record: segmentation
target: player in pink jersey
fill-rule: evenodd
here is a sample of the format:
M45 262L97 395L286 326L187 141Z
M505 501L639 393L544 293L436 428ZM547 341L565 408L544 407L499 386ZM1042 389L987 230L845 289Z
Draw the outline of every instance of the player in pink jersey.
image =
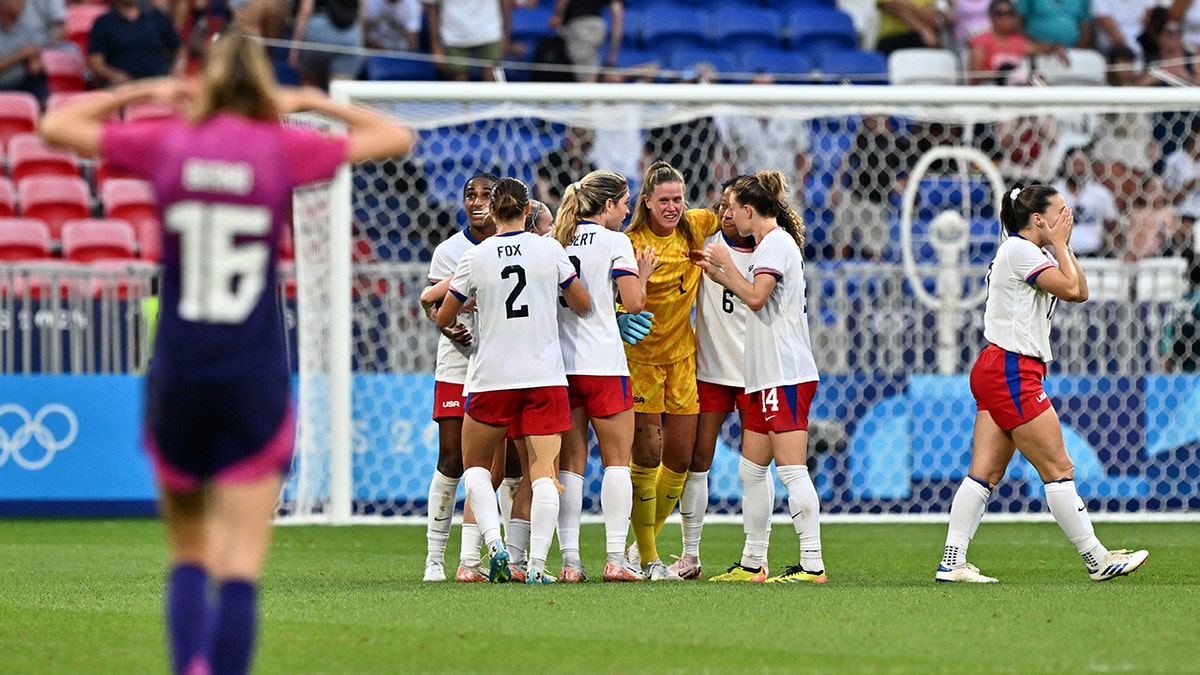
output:
M987 276L988 291L984 314L984 335L989 343L979 355L970 375L970 386L978 408L974 426L972 458L968 472L953 498L944 555L934 577L940 582L996 583L967 562L967 548L981 521L991 491L1002 478L1017 448L1033 465L1044 483L1047 505L1056 522L1076 547L1092 580L1102 581L1134 572L1148 557L1148 551L1107 550L1096 536L1073 479L1073 464L1067 452L1059 419L1042 386L1051 353L1050 322L1057 301L1085 302L1089 295L1086 277L1069 244L1074 222L1073 212L1057 189L1043 184L1010 190L1003 196L1000 217L1008 236L998 249Z
M605 521L607 558L602 578L606 581L641 581L644 575L626 560L625 551L633 494L629 468L634 432L634 407L626 358L615 314L599 310L581 316L560 305L559 332L568 382L573 429L564 436L558 479L563 488L558 531L563 563L559 581L580 582L588 580L579 555L579 537L584 475L587 463L589 421L596 434L604 470L601 488L601 505ZM658 258L648 248L636 255L628 238L619 230L629 212L629 190L625 177L610 171L593 171L565 189L552 235L563 246L598 309L614 306L614 282L625 310L635 315L645 307L645 286Z
M745 385L751 404L745 414L741 474L745 485L750 474L759 480L773 459L780 479L788 491L793 524L799 539L800 561L777 576L767 577L766 544L771 506L751 499L766 499L762 491L745 490L743 504L746 543L741 560L727 574L742 570L746 581L825 583L827 579L821 549L818 496L807 469L808 413L819 382L809 336L802 246L805 226L788 201L789 190L784 177L779 171L762 171L742 178L733 184L730 207L736 228L744 236L754 235L756 245L746 270L738 269L724 243L710 244L699 262L708 276L732 291L751 311L747 319L744 371Z
M545 573L545 564L558 516L559 491L555 475L562 433L571 427L564 366L558 331L558 298L583 315L591 310L591 301L565 251L556 241L525 231L525 221L530 209L528 188L516 179L504 178L493 187L491 210L498 232L463 255L437 317L440 327L453 325L467 300L474 297L478 324L476 351L469 361L466 386L468 397L463 427L463 482L490 555L490 578L495 583L509 580L508 555L500 534L500 516L489 472L497 446L507 433L525 438L532 489L528 583L552 583L555 577ZM521 358L514 358L513 346L520 345Z
M291 218L292 190L299 185L331 178L342 163L407 153L415 140L411 130L367 109L335 103L316 90L279 89L262 46L241 35L228 35L211 46L199 83L171 79L141 80L46 113L40 130L47 140L144 177L154 184L163 228L163 261L159 327L147 381L145 436L160 487L172 565L166 593L166 615L175 672L243 673L249 669L257 630L257 584L269 546L271 525L282 476L290 465L294 427L284 335L277 304L275 267L280 234ZM126 105L147 98L181 104L187 116L127 123L105 121ZM344 121L348 133L336 137L280 124L279 115L307 109ZM210 578L216 587L212 606L208 599Z

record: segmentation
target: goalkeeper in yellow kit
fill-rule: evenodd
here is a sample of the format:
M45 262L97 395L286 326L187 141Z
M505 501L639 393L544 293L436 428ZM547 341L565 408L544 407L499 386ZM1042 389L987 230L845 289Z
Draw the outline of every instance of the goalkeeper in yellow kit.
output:
M656 536L681 495L696 436L699 407L696 378L696 340L690 317L703 271L689 260L689 251L702 249L703 239L718 230L717 217L708 209L686 209L684 178L678 170L661 160L647 168L627 234L636 250L654 249L659 260L648 282L645 309L653 315L653 330L639 343L625 346L635 406L636 427L631 468L634 495L631 522L636 540L637 559L649 581L680 579L662 563L655 544Z

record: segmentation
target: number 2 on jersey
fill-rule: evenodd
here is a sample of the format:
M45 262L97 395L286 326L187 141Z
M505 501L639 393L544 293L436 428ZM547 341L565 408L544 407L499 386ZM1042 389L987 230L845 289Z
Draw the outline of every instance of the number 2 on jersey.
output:
M516 305L520 295L526 286L526 274L524 268L520 265L508 265L501 270L501 278L508 279L515 276L516 282L505 302L506 319L529 317L528 304Z
M178 307L178 315L187 321L222 324L242 323L253 311L264 289L271 250L265 241L236 242L237 237L265 236L271 230L271 211L266 207L193 201L181 201L170 206L164 214L166 230L180 234L181 295Z

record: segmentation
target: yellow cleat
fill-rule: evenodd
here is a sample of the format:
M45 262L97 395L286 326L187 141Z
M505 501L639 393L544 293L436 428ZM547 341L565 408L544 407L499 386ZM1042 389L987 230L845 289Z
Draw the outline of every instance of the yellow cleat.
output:
M824 570L816 572L805 571L799 564L786 568L783 574L766 579L766 583L808 583L823 584L827 582L827 577Z
M710 578L709 581L716 582L724 582L728 581L737 582L763 582L768 580L768 571L765 565L758 569L743 567L740 563L736 563L730 566L726 572Z

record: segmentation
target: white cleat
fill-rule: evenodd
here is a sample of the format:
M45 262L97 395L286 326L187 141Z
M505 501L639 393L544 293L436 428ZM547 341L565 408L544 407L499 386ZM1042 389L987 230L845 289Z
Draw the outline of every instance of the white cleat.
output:
M998 579L982 575L977 567L968 563L961 566L950 568L943 565L939 565L936 575L936 582L992 583L998 582Z
M636 543L631 544L626 551L626 558L629 564L635 567L641 567L639 550Z
M423 580L427 582L443 582L446 580L444 562L437 560L427 560Z
M1090 578L1095 581L1103 581L1130 574L1140 567L1148 558L1149 554L1147 550L1132 551L1124 549L1110 551L1097 569L1088 569Z
M666 566L660 559L657 559L642 567L642 571L648 581L682 581L681 577Z

